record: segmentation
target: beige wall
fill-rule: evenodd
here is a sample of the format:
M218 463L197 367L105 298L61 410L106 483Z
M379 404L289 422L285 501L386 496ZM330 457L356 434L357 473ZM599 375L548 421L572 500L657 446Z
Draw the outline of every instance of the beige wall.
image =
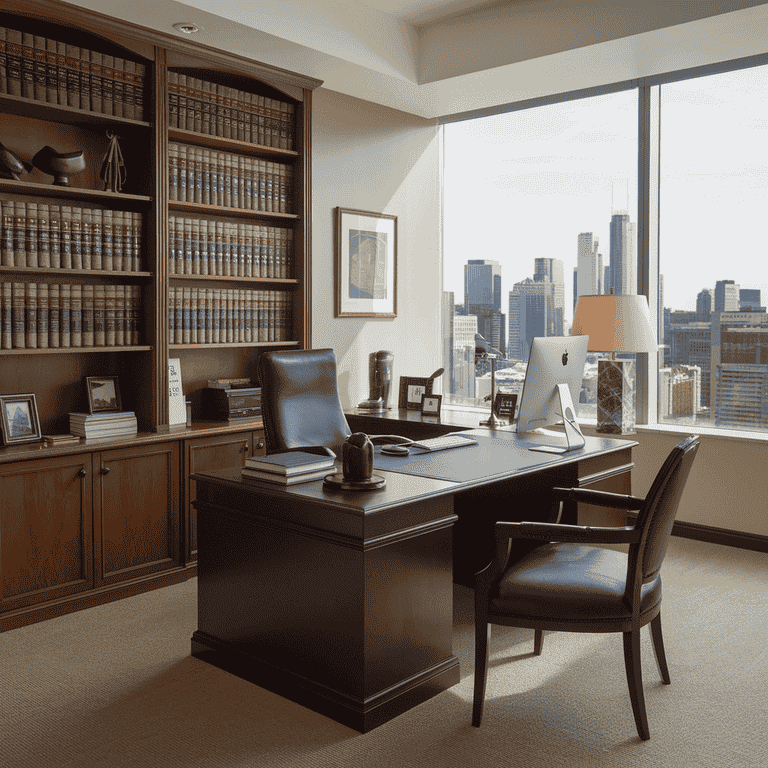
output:
M368 353L386 348L394 354L394 384L401 375L428 376L441 365L439 313L440 297L438 134L437 123L321 88L313 94L312 347L333 347L337 355L341 399L346 408L368 397ZM397 215L398 233L397 315L395 319L334 318L334 271L333 266L334 210L336 206Z

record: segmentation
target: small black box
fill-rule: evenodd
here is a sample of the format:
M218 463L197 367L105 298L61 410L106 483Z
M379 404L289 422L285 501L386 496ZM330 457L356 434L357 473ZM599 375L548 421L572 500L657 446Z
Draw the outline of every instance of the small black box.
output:
M222 389L205 387L203 391L203 412L206 419L221 421L227 421L260 417L262 413L261 408L261 387Z

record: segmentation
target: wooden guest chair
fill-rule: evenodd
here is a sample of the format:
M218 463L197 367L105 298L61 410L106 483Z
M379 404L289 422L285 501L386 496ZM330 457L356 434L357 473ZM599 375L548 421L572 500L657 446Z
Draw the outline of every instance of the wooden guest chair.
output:
M625 495L574 488L553 490L557 512L563 499L629 510L640 510L634 526L607 528L528 522L496 522L496 552L493 561L476 575L475 613L476 657L473 712L473 725L479 728L483 712L492 624L535 629L534 651L537 656L543 651L543 630L604 633L623 632L624 658L631 702L638 733L646 741L650 736L643 692L640 657L640 629L649 622L657 664L664 684L671 683L663 646L661 620L662 586L660 572L682 491L699 446L699 437L694 435L684 440L670 452L645 499ZM509 563L516 538L546 542L515 562ZM598 545L629 543L628 553L602 548Z

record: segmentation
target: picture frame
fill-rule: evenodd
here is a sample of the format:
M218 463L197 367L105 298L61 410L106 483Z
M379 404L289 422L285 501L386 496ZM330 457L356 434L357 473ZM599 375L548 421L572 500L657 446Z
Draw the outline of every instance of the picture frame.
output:
M335 317L369 317L394 318L397 314L397 216L339 207L335 208Z
M428 416L440 416L441 405L442 399L442 395L430 394L432 395L422 394L421 409L421 414Z
M89 412L92 414L114 412L120 412L122 408L118 379L118 376L103 376L101 377L86 377L86 386L88 398Z
M510 420L514 418L518 397L518 395L514 393L496 392L493 407L494 414L498 417L508 417Z
M16 444L36 442L40 441L42 437L35 396L33 393L25 394L0 395L0 428L3 444L7 446Z
M433 379L422 377L407 377L401 376L399 382L398 409L421 410L422 404L422 398L424 395L431 396L432 392Z

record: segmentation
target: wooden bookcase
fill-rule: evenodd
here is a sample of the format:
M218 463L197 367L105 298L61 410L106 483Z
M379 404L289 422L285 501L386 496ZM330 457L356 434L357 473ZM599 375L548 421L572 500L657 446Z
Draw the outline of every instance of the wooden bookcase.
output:
M311 97L319 81L51 0L6 0L0 13L0 28L21 32L20 79L11 88L9 74L19 63L17 42L0 37L0 142L27 163L45 145L61 153L83 150L87 168L61 187L36 167L18 179L0 178L2 212L22 210L27 223L2 224L15 250L0 248L0 299L22 290L25 295L24 333L11 323L20 316L6 313L0 331L0 394L35 393L42 435L69 432L68 412L87 411L85 376L118 375L124 410L136 412L139 436L51 449L43 445L0 447L0 468L8 478L24 477L25 488L43 505L51 503L68 472L80 480L65 493L65 542L49 540L51 563L63 545L78 553L60 584L48 574L27 575L31 603L20 596L7 601L0 588L0 611L46 604L44 584L59 601L74 593L101 600L117 582L134 579L137 589L152 588L154 576L176 577L194 563L194 489L188 480L189 466L241 462L247 453L264 450L260 420L224 424L207 421L201 394L209 378L256 377L258 354L265 349L310 347ZM158 509L147 518L147 529L161 537L144 555L111 552L119 574L107 573L101 540L109 481L100 458L160 442L154 482L171 483ZM227 199L198 190L185 199L171 185L179 147L208 186L215 158L226 157L248 182L249 195L232 198L230 176ZM168 358L180 358L184 395L192 404L193 428L168 427ZM173 232L209 232L201 253L216 249L214 234L226 236L232 258L213 261L192 257L190 266L182 266ZM108 133L117 134L128 175L120 192L105 191L99 172L109 144ZM40 309L56 307L61 321L65 300L80 294L87 322L66 340ZM239 299L241 332L214 334L213 297ZM26 572L27 566L0 541L0 584ZM19 542L32 541L50 510L34 508L18 531ZM122 500L108 530L114 541L121 541L134 511ZM207 309L185 336L183 325L184 298ZM278 180L272 205L253 193L253 180ZM109 315L111 295L131 297L126 316ZM187 121L180 118L179 78L187 79ZM58 215L57 254L50 253L53 230L42 222ZM104 226L109 221L122 223L123 238L107 238ZM24 503L19 496L11 506L0 515L18 515ZM96 221L101 227L101 265L96 258ZM224 441L246 449L208 449ZM260 332L257 320L272 320L272 329ZM74 210L78 239L68 222ZM4 564L12 563L13 576L4 573ZM66 255L63 228L70 231ZM81 222L90 221L90 238Z

